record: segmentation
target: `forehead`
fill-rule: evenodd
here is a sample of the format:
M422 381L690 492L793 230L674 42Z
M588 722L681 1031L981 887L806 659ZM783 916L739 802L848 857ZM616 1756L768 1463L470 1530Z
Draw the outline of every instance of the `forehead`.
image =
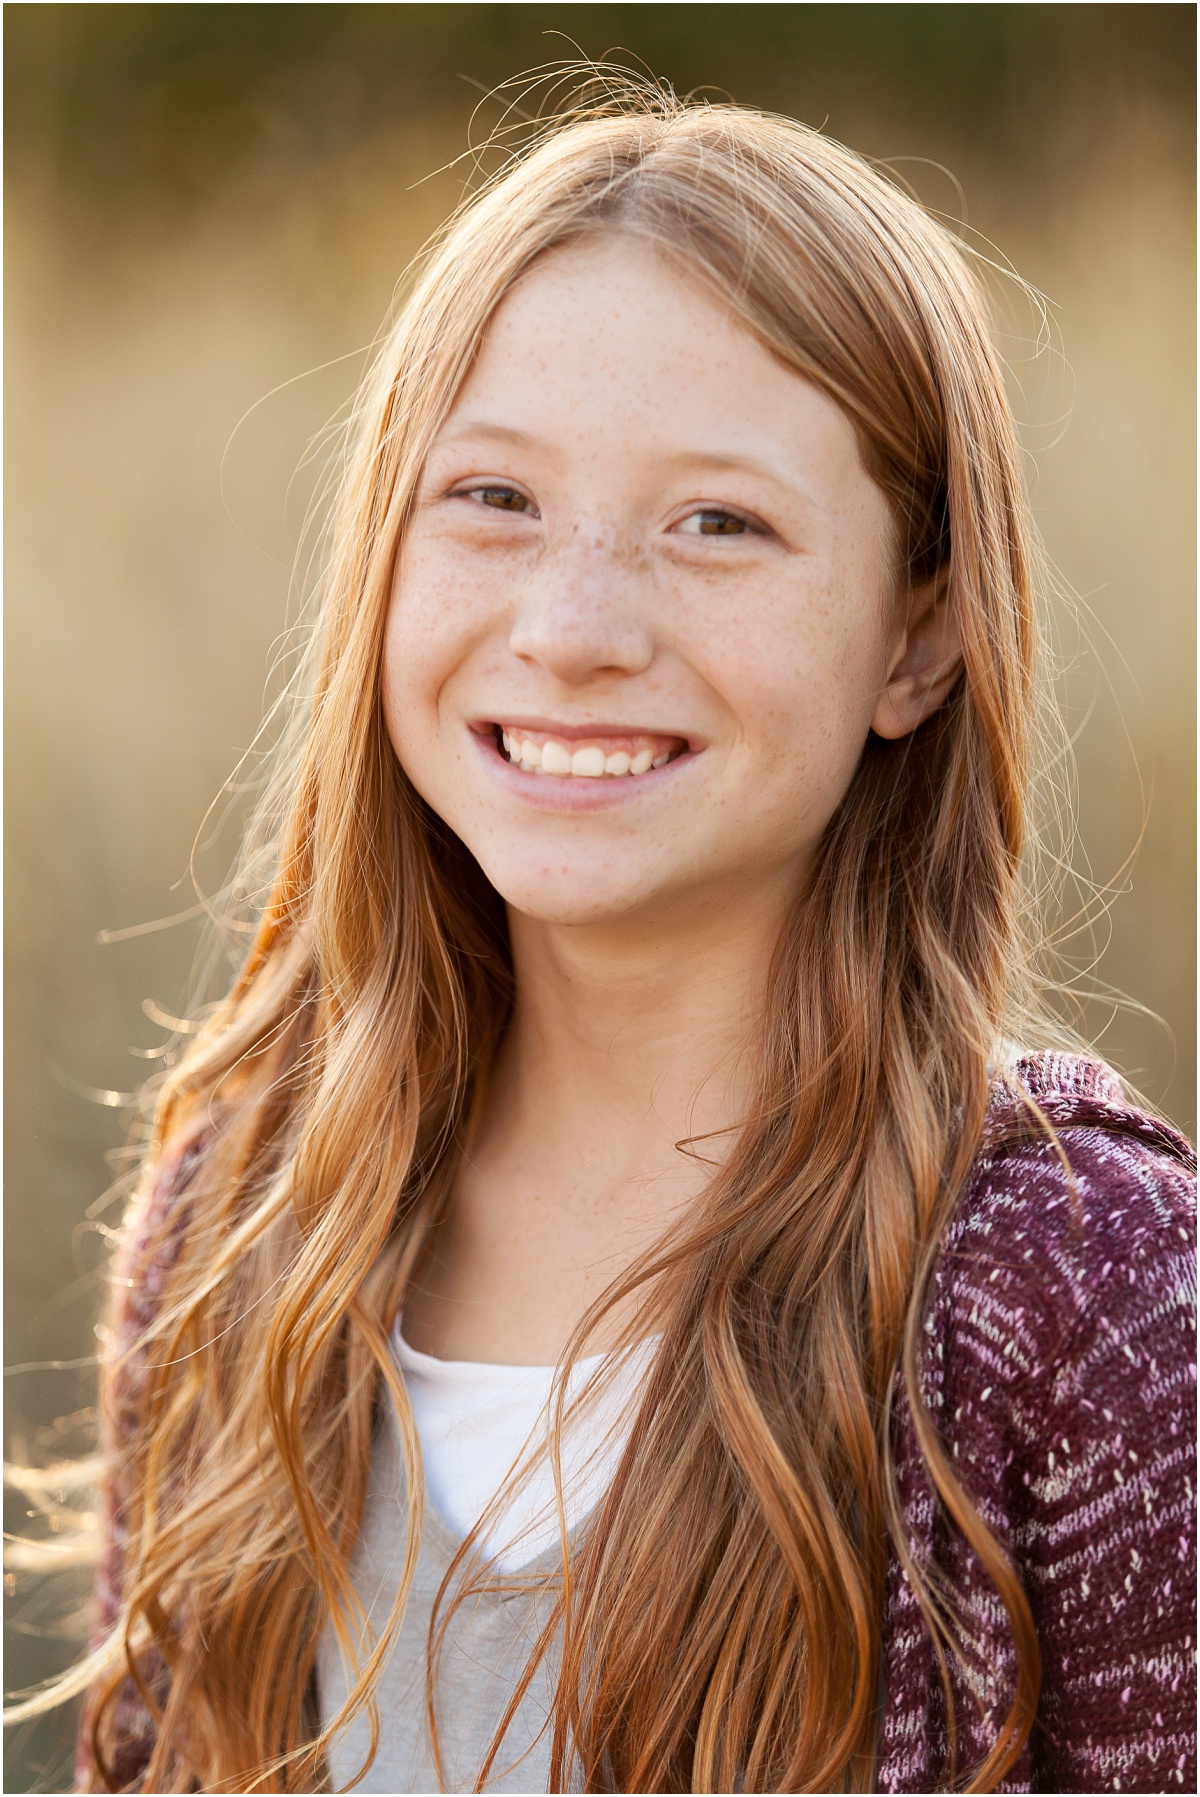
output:
M441 435L452 437L487 422L583 454L653 459L685 447L707 454L766 460L798 476L802 469L823 488L867 480L854 430L838 406L820 389L781 362L747 326L650 246L615 231L556 249L542 256L513 286L499 305Z

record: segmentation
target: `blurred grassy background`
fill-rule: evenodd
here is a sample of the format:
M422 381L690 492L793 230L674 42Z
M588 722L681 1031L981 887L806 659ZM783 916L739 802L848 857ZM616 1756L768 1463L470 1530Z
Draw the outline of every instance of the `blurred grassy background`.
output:
M1084 600L1086 629L1057 614L1079 770L1080 866L1120 887L1092 975L1134 1001L1129 1009L1091 1002L1085 1020L1106 1053L1186 1128L1194 1123L1193 981L1194 15L1191 6L787 5L8 5L5 9L7 400L7 1365L90 1355L102 1240L83 1215L107 1182L103 1154L121 1140L121 1112L80 1097L82 1087L127 1091L153 1064L129 1055L161 1040L140 1002L180 1003L196 941L190 925L101 947L96 935L188 907L187 853L205 809L254 733L308 488L290 481L310 438L348 394L404 264L461 193L455 170L481 90L543 61L616 50L685 90L704 84L794 115L897 167L930 204L961 219L1049 297L1057 349L1034 356L1035 315L1010 292L1003 324L1040 526L1060 576ZM8 1377L10 1439L50 1452L53 1418L87 1411L93 1374L86 1368ZM9 1687L46 1674L68 1651L36 1598L10 1598ZM64 1724L51 1721L12 1739L6 1788L63 1789Z

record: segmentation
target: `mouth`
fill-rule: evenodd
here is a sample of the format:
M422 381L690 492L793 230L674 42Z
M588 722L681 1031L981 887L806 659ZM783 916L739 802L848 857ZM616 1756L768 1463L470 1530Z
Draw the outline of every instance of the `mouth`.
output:
M581 734L574 730L557 733L507 721L495 721L488 726L500 756L512 766L526 773L545 775L561 779L590 780L637 779L672 762L688 752L688 741L676 734L598 729Z

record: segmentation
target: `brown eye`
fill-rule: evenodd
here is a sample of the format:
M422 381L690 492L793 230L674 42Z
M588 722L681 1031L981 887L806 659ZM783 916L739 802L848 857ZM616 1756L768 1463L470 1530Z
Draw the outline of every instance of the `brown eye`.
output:
M728 536L747 533L751 527L745 518L721 508L701 508L685 517L680 527L685 534L699 534Z
M474 488L469 490L471 496L476 497L480 502L493 508L520 513L531 509L531 503L526 495L512 487L498 485Z

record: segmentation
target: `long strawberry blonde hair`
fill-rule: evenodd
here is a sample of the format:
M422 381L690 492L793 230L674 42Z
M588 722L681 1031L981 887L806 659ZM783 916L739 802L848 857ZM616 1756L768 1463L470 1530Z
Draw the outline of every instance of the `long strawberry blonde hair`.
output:
M970 1539L1009 1617L1017 1671L993 1750L954 1776L970 1790L994 1789L1023 1748L1038 1701L1038 1643L1017 1575L954 1475L921 1400L922 1297L945 1229L981 1141L995 1047L1027 1002L1022 868L1036 637L1030 530L1015 432L978 282L955 241L897 186L824 136L781 117L609 83L607 94L543 125L439 235L379 352L356 410L315 621L292 696L292 719L247 843L245 890L267 869L245 965L162 1088L146 1179L200 1129L206 1142L154 1274L160 1288L136 1415L121 1417L126 1524L120 1625L87 1663L92 1778L109 1782L115 1719L132 1675L157 1719L145 1789L314 1790L328 1777L313 1696L318 1639L331 1625L356 1675L339 1723L365 1707L377 1738L373 1693L405 1601L423 1523L419 1448L388 1331L443 1215L454 1163L515 999L504 906L468 853L412 789L388 741L379 696L384 629L403 536L425 459L502 299L537 258L580 237L620 233L652 247L844 410L896 520L901 594L942 575L962 639L963 672L946 703L906 742L870 739L777 949L761 1033L757 1098L686 1227L611 1290L573 1338L577 1357L602 1311L637 1286L662 1343L610 1495L565 1551L552 1629L533 1651L561 1655L551 1733L551 1788L681 1791L873 1789L885 1573L890 1549L904 1560L941 1658L961 1651L952 1605L906 1543L888 1446L893 1395L903 1387L942 1513ZM390 1396L399 1417L410 1495L406 1569L388 1627L367 1641L348 1566L363 1515L377 1406ZM103 1375L110 1413L122 1387L116 1362ZM436 1629L431 1632L430 1708L436 1726Z

